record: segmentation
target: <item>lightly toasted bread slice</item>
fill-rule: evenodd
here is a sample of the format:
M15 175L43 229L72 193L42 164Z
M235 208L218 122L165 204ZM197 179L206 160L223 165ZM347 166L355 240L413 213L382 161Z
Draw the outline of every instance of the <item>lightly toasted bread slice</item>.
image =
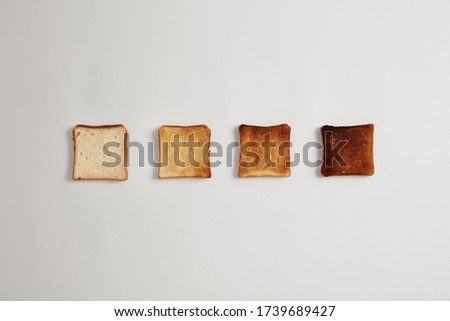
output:
M158 174L158 178L210 178L211 174L210 161L209 157L210 153L210 145L211 131L209 127L205 125L181 126L166 125L159 128L158 134L159 136L160 164Z
M128 179L128 173L126 165L127 159L127 129L122 125L109 125L99 126L77 125L73 129L74 153L73 169L72 176L73 180L111 180L122 181Z
M284 177L288 177L291 175L290 164L290 137L291 129L289 125L285 124L266 127L261 126L243 125L239 126L240 138L240 144L241 148L238 177L261 177L265 176Z

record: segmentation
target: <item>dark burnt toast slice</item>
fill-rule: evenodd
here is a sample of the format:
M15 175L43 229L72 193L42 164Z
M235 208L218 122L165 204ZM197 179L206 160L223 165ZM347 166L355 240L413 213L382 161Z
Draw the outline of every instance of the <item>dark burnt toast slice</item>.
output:
M333 126L327 125L322 127L321 130L323 145L323 160L321 172L324 176L335 176L358 175L370 176L374 174L373 144L374 136L374 124L365 124L367 125L347 126Z

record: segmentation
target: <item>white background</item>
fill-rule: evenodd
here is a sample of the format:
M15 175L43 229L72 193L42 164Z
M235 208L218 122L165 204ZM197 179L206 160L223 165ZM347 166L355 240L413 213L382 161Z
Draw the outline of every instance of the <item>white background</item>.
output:
M225 300L335 300L450 299L450 209L448 192L450 153L448 144L450 107L450 1L379 0L375 1L250 1L246 0L226 1L99 1L28 1L0 0L0 122L1 126L0 231L0 299ZM137 148L130 151L131 165L127 182L71 182L72 151L71 128L78 123L94 125L124 123L133 140L145 143L154 139L158 127L164 124L207 124L212 130L212 140L225 144L238 139L237 128L241 123L272 125L287 122L292 126L293 152L300 152L306 142L319 140L318 129L323 125L375 124L375 177L321 178L318 169L302 165L293 169L291 178L238 179L235 168L215 167L212 179L156 180L154 167L138 168Z

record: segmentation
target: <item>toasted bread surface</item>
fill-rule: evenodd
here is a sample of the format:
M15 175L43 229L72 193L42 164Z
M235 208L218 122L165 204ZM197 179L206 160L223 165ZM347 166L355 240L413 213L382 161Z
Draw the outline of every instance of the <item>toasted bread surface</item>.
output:
M166 125L159 128L158 134L159 138L160 164L158 174L158 178L211 178L210 159L209 161L211 131L209 127L205 125L181 126Z
M327 125L322 127L321 130L323 145L323 161L321 171L324 176L364 175L369 176L374 174L373 144L374 128L374 124L365 124L367 125L347 126L333 126Z
M72 176L73 180L115 180L120 181L127 180L128 176L128 172L126 166L127 149L126 142L127 131L124 125L106 125L100 126L76 125L73 129L73 133L74 151Z
M241 177L261 177L265 176L286 177L290 176L290 135L291 129L289 125L285 124L265 127L263 126L243 125L239 126L240 138L240 144L241 148L238 175Z

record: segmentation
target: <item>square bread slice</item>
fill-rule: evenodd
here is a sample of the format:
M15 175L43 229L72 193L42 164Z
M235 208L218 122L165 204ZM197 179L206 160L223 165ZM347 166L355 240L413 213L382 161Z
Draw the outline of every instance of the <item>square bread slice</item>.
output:
M289 177L291 173L290 166L290 137L291 129L289 125L285 124L267 127L247 125L242 125L239 127L241 152L238 173L239 177L257 177L268 176Z
M73 172L72 176L73 180L115 180L120 181L127 180L128 176L126 164L127 149L126 144L127 129L122 125L112 125L98 126L76 125L73 130L74 152Z
M210 153L210 143L211 131L209 127L205 125L185 126L173 126L167 125L159 128L159 139L160 161L158 176L160 178L210 178L211 174L210 161L209 157Z
M362 175L370 176L374 174L373 145L374 124L367 124L365 125L339 127L326 125L321 128L323 144L323 160L321 172L324 176Z

